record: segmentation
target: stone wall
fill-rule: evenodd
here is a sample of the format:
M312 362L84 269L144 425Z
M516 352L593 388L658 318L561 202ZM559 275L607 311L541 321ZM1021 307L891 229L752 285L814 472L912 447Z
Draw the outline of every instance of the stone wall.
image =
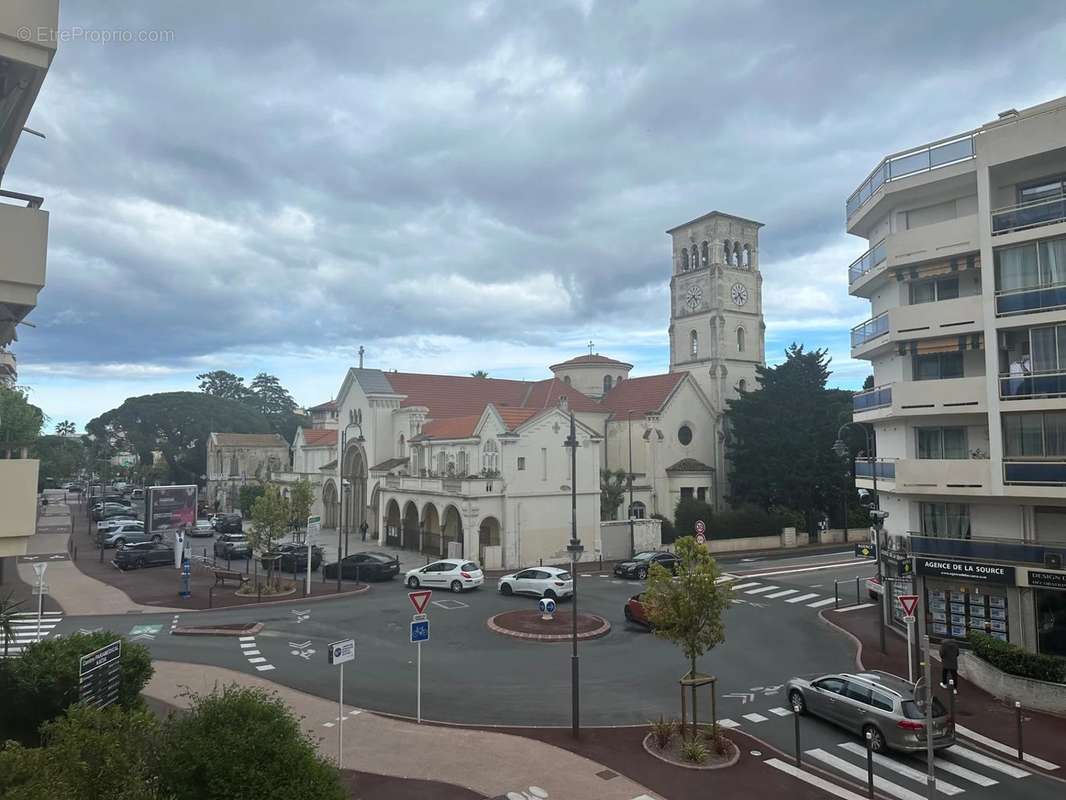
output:
M959 655L959 674L998 699L1012 702L1017 701L1021 703L1023 708L1062 715L1066 714L1066 685L1009 675L971 653L964 652Z

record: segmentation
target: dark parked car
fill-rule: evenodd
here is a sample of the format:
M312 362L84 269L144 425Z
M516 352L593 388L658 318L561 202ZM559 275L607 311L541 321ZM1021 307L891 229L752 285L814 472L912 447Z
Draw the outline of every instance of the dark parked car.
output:
M98 521L115 517L131 515L131 508L127 506L115 503L105 503L103 506L93 510L92 515L93 520Z
M243 522L240 514L225 514L215 524L215 531L221 534L241 533L243 529Z
M149 566L174 565L174 551L172 546L159 542L129 543L119 548L113 559L114 565L120 569L141 568Z
M358 580L391 580L400 572L399 560L387 554L378 552L359 552L343 558L341 575L343 579ZM338 566L336 561L322 566L324 579L336 579Z
M630 578L646 579L651 565L658 562L672 574L676 573L676 566L679 560L674 554L660 551L647 551L635 555L632 560L621 562L614 567L614 574L619 577Z
M306 571L307 565L307 545L288 543L277 547L274 551L273 555L280 555L278 562L278 568L283 572L290 573L294 571L301 572ZM311 571L317 571L322 562L323 558L323 552L320 547L312 544L311 563Z
M624 615L627 621L642 625L650 629L652 626L646 615L645 608L643 602L643 593L631 596L624 607Z
M235 559L242 559L250 557L252 551L250 542L246 537L241 534L228 533L219 536L215 541L213 549L215 557Z

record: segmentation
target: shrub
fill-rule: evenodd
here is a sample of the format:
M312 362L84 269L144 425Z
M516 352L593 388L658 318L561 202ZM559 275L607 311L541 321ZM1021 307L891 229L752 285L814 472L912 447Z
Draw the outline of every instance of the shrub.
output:
M682 746L682 756L684 760L697 764L701 764L707 759L709 752L705 744L697 738L685 740Z
M79 699L79 661L81 656L103 647L121 637L108 631L89 634L75 634L34 643L23 652L20 658L0 661L0 694L4 699L4 713L0 715L0 740L13 739L26 744L37 745L40 741L39 730L42 724L62 716L66 709ZM140 692L153 674L150 653L144 646L123 640L120 661L121 680L119 685L118 704L127 709L141 707Z
M661 543L666 544L673 543L676 539L676 530L672 522L666 517L660 514L652 514L651 518L659 520L661 524Z
M702 501L691 498L685 498L679 501L675 509L675 536L693 536L695 532L695 524L697 520L702 520L709 525L709 521L713 515L713 511L710 505Z
M1017 646L982 633L970 632L968 639L976 656L1006 673L1020 677L1056 683L1066 683L1066 659L1053 656L1028 652Z
M665 749L670 743L675 733L677 726L673 720L665 720L661 714L659 720L650 722L651 732L656 746L661 750Z
M806 527L801 513L785 509L775 509L768 511L752 506L743 506L735 509L714 513L709 505L697 500L684 499L678 503L676 513L677 535L693 535L696 519L702 519L706 525L706 535L708 539L726 539L778 535L784 527L794 527L799 531Z

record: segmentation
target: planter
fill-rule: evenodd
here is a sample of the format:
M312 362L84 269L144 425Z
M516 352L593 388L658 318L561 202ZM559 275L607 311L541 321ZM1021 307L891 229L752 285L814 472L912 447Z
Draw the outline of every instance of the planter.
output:
M731 747L730 754L721 756L711 752L703 764L696 764L683 760L680 751L681 736L676 733L667 749L659 750L654 742L654 734L648 733L643 740L643 746L646 752L658 759L673 766L689 769L706 771L726 768L735 765L740 757L739 747L733 742L727 739Z
M969 652L961 652L958 661L960 675L995 697L1002 700L1020 702L1024 708L1066 716L1066 685L1011 675L986 662Z

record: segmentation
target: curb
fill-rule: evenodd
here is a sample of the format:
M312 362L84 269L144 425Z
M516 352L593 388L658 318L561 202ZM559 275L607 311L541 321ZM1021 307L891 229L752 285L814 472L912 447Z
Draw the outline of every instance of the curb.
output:
M258 622L241 629L188 626L177 627L170 631L171 635L200 636L245 636L258 634L264 627L263 623Z
M520 632L505 628L495 623L496 618L512 612L508 611L490 617L487 621L488 628L496 633L515 638L537 641L554 642L573 641L573 634L541 634ZM611 623L600 615L590 614L588 615L601 621L601 625L597 629L576 635L578 640L589 640L603 637L611 630Z
M653 733L648 733L642 742L644 750L650 755L671 766L700 771L710 771L724 769L733 766L739 761L741 753L739 746L731 740L729 740L733 748L734 753L728 761L720 764L704 765L682 763L667 758L663 755L654 751L649 745L649 741L653 738Z

